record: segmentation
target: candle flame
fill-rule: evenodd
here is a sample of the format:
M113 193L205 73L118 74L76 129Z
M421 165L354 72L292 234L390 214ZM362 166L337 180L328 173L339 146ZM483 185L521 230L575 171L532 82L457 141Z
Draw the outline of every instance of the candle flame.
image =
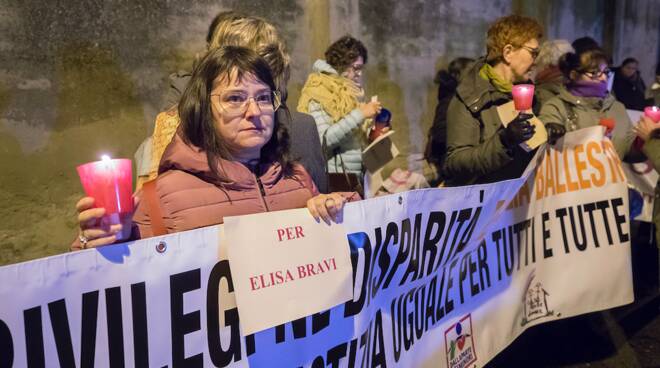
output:
M107 162L111 160L110 156L106 154L105 154L101 156L101 160L105 162Z

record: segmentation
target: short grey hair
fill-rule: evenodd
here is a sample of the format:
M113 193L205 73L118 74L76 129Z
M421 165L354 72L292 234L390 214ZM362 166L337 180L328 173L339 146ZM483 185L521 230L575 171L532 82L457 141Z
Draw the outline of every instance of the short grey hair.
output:
M557 39L555 40L546 40L540 48L539 54L536 60L536 66L537 70L542 70L550 66L558 66L559 58L566 53L575 52L574 49L569 41L562 39Z

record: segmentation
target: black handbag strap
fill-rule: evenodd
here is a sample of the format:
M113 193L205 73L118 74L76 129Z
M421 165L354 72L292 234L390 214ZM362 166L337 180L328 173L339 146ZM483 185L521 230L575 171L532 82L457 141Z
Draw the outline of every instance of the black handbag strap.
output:
M339 147L333 150L333 157L335 161L335 167L336 165L337 155L339 158L341 168L348 187L352 187L350 178L346 170L342 155L339 151ZM325 165L324 165L326 177L329 184L330 182L328 167L328 158L326 157L327 147L327 143L326 136L327 130L323 135L322 144L322 148L323 154L325 161ZM355 188L358 193L364 193L363 187L360 181L360 177L356 174L357 178Z

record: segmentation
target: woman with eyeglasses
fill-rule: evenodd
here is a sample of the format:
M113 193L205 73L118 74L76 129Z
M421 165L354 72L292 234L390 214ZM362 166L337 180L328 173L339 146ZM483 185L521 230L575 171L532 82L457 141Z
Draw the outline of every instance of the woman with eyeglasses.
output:
M309 76L302 90L297 109L301 112L308 113L314 117L326 156L331 190L346 190L346 187L354 187L361 182L362 164L362 147L366 142L366 132L369 127L364 127L366 119L373 119L381 110L381 103L377 101L362 103L364 92L362 88L362 80L363 68L367 61L367 49L360 41L350 36L344 36L329 46L325 53L326 60L317 60L313 66L313 71Z
M159 167L160 176L138 192L136 208L132 221L132 239L182 231L222 223L224 217L270 211L307 207L313 216L328 223L340 213L346 200L352 198L351 194L344 196L337 193L320 194L307 171L289 158L289 137L285 126L279 122L275 111L280 107L280 97L267 62L253 51L247 48L227 46L209 52L196 67L178 105L181 123L172 142L165 151ZM105 226L101 221L105 209L93 207L93 198L85 197L77 203L81 232L78 240L71 247L75 249L93 247L114 243L122 225Z
M541 25L534 19L516 15L511 15L497 20L487 31L487 56L478 60L465 72L453 98L449 104L447 116L447 153L442 172L446 185L452 186L488 183L519 177L533 156L518 145L534 136L534 126L527 121L532 115L520 113L513 121L502 121L497 108L512 101L511 93L513 84L528 81L532 67L539 51L539 41L543 34Z
M601 49L589 49L578 54L574 53L566 53L559 59L559 67L565 79L565 84L557 96L543 104L539 118L547 125L561 125L567 131L572 131L588 127L600 125L606 126L608 135L610 135L616 150L622 160L633 162L643 160L643 155L636 149L632 150L632 144L635 138L631 122L627 114L625 106L616 100L608 90L608 78L610 74L607 55Z

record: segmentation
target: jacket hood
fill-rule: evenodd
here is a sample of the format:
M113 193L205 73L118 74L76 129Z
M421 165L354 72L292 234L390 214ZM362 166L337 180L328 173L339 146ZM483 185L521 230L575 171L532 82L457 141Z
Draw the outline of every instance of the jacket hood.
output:
M491 92L498 92L493 85L488 81L479 76L479 71L485 63L485 58L480 58L473 63L465 73L457 89L457 94L463 102L469 109L473 113L480 111L491 99L488 97Z
M320 59L317 59L314 63L312 67L313 72L320 72L330 74L338 74L338 72L329 64L324 60Z
M559 82L555 82L549 81L547 82L543 82L535 85L537 90L543 89L554 94L554 95L558 95L562 89L564 89L563 83Z
M222 159L218 160L216 169L219 174L225 178L219 178L212 172L208 163L206 152L199 148L183 140L181 129L179 129L163 154L159 167L159 174L172 170L178 170L186 172L208 182L224 187L228 189L237 190L254 188L257 176L247 167L240 162ZM277 163L271 163L269 164L261 164L260 168L262 173L259 177L264 186L269 187L275 184L282 174L281 164Z

